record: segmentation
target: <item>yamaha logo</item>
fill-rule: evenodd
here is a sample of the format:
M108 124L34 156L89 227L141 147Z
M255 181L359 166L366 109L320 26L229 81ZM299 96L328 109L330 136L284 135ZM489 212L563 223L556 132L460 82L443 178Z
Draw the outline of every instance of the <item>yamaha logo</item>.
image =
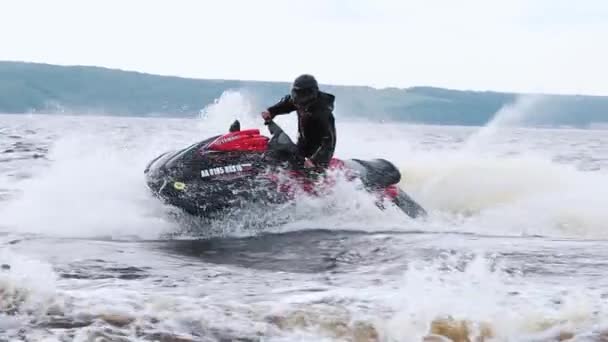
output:
M219 139L213 144L216 144L221 145L235 140L239 138L238 137L237 135L232 135L234 136L224 137Z

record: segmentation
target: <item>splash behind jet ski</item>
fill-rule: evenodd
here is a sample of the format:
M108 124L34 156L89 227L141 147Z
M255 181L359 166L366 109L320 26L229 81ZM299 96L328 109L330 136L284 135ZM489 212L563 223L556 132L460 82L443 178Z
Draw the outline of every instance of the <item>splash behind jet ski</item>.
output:
M359 180L366 190L377 197L376 205L383 210L388 202L394 204L410 217L414 218L425 215L426 211L397 186L402 177L400 171L389 161L382 159L364 160L354 159L342 160L335 158L331 161L327 171L324 175L312 174L303 167L303 160L297 157L296 146L286 133L273 121L266 122L272 138L262 135L258 129L249 129L241 130L239 121L235 121L231 126L228 133L214 136L179 150L163 153L148 163L144 171L147 184L154 194L168 204L179 208L191 215L209 217L226 210L244 207L252 203L277 204L295 200L300 192L322 197L336 182L336 175L341 174L349 181Z

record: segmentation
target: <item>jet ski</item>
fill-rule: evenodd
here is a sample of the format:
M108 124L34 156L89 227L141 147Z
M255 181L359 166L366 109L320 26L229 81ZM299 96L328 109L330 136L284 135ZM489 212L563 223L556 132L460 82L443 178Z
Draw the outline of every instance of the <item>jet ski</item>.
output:
M229 210L245 207L251 203L282 204L296 200L300 193L315 196L323 196L336 184L338 175L342 175L347 181L358 181L367 191L376 196L376 205L382 210L392 203L412 218L426 216L425 210L398 187L402 175L393 164L384 159L361 160L333 158L324 173L302 167L304 161L295 154L296 146L286 133L273 121L265 122L272 137L263 136L259 129L241 129L237 119L225 134L216 135L181 149L163 153L149 162L144 171L147 185L154 195L164 202L194 216L210 217Z

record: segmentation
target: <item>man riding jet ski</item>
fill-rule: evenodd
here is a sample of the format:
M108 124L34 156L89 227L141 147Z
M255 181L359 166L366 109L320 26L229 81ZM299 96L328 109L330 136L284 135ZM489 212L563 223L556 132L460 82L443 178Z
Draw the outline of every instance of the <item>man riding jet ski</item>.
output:
M303 165L299 146L293 143L289 137L277 124L270 120L266 124L272 136L271 138L262 135L258 129L241 130L239 122L235 121L230 128L228 133L215 136L182 149L164 153L152 160L144 170L147 184L154 194L170 205L180 208L191 215L209 217L215 217L233 209L244 208L253 203L272 204L297 200L297 196L303 192L312 196L321 196L330 191L337 180L336 174L343 174L348 181L360 181L366 191L376 196L376 205L381 209L386 208L386 202L391 203L413 218L426 215L426 211L397 186L401 179L400 171L391 163L383 159L365 160L356 159L344 160L332 158L327 163L327 169L322 174ZM312 170L316 177L309 177ZM341 172L327 172L332 170Z
M272 106L262 113L262 117L267 121L271 120L276 116L296 111L298 118L298 136L296 153L304 159L304 166L308 168L316 168L320 171L328 167L333 156L336 144L336 137L335 120L333 114L335 96L321 91L316 80L313 75L304 74L296 78L292 84L291 93L282 98L279 102Z

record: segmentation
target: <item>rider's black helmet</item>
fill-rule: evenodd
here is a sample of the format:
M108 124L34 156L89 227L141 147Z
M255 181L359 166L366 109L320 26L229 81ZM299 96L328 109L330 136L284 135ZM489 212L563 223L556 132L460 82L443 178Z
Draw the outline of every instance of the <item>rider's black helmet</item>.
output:
M318 84L314 76L308 74L304 74L299 76L294 80L291 91L291 97L295 105L307 105L313 102L317 97L319 89Z

